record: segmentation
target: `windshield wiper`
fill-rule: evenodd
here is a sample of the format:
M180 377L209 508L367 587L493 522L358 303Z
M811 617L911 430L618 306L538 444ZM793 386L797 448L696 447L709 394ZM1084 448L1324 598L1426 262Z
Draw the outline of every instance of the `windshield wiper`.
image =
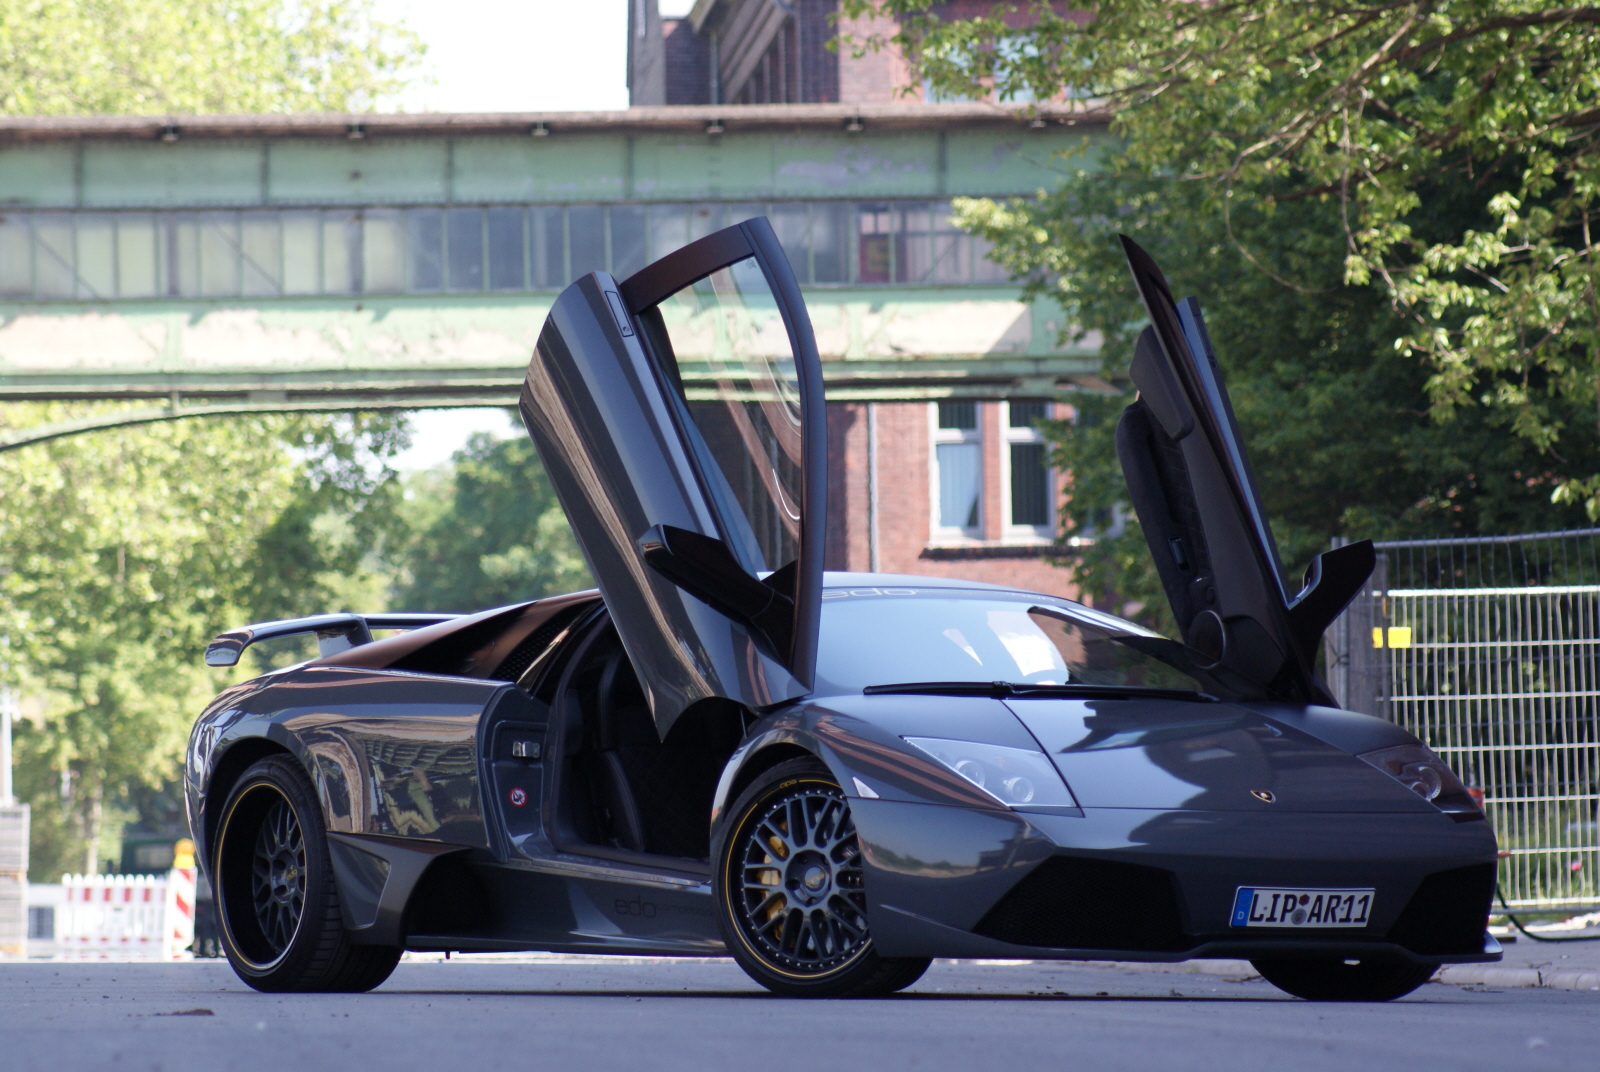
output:
M946 681L942 682L918 682L869 686L863 689L864 694L980 696L997 699L1016 698L1129 699L1134 698L1166 699L1191 702L1219 702L1216 697L1196 690L1088 684L1039 684L1004 682Z

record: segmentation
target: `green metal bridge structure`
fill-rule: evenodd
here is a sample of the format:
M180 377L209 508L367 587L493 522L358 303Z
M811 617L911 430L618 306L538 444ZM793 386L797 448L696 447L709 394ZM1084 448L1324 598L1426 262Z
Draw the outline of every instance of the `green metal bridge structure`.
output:
M1061 183L1071 167L1059 154L1087 145L1086 162L1108 138L1103 117L1070 105L822 104L651 107L599 113L30 118L0 120L0 401L119 401L75 420L0 432L0 451L97 428L209 414L457 407L512 404L541 324L557 292L591 269L623 277L680 244L745 217L769 215L802 282L823 354L830 401L879 401L1046 396L1098 384L1097 339L1066 334L1062 311L1048 302L1026 303L982 242L948 222L953 196L1028 196Z

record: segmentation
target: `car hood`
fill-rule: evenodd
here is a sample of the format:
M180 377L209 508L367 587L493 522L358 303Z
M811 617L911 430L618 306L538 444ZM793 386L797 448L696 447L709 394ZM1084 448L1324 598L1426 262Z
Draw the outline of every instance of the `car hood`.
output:
M1013 699L1004 701L1048 753L1082 807L1287 812L1438 812L1390 776L1348 753L1281 720L1234 704L1128 699L1107 700Z

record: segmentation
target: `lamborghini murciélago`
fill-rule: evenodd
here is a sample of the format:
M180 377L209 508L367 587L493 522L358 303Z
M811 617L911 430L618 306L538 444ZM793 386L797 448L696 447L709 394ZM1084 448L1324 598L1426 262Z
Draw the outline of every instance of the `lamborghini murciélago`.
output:
M1151 318L1130 369L1140 393L1116 429L1128 490L1181 632L1172 640L1059 596L928 577L824 573L826 448L821 367L802 297L769 224L758 217L698 240L621 282L602 272L579 278L554 303L526 375L521 412L599 588L465 615L338 614L250 626L217 637L206 660L232 666L253 642L315 633L320 656L226 689L196 721L187 755L186 794L193 834L217 898L225 953L244 981L263 991L367 990L384 981L404 950L730 955L760 984L787 995L874 995L909 987L935 957L1117 959L1247 958L1278 987L1309 999L1391 999L1417 988L1441 963L1498 959L1485 925L1496 874L1496 840L1475 801L1436 753L1395 724L1338 709L1314 673L1319 638L1373 568L1367 542L1323 553L1297 591L1287 584L1197 304L1175 301L1154 262L1125 239L1135 284Z

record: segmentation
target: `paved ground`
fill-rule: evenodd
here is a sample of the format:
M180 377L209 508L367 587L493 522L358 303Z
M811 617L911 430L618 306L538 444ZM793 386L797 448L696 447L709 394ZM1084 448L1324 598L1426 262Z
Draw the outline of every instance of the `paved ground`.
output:
M1600 992L1428 985L1407 999L1384 1005L1316 1004L1290 999L1259 979L1075 965L942 962L902 997L867 1001L795 1001L771 997L754 987L731 962L558 960L516 964L457 958L449 962L407 962L380 990L361 996L268 996L249 991L219 962L165 965L36 963L0 965L0 1070L250 1070L463 1069L804 1070L950 1069L971 1072L1046 1069L1265 1072L1595 1069L1600 1058Z

